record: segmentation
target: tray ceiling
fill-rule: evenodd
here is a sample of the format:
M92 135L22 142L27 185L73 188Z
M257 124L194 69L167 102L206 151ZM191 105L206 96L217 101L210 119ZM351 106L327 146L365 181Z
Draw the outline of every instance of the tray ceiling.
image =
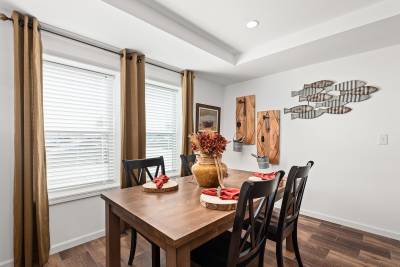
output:
M1 0L0 10L8 12L14 9L36 16L41 22L117 48L133 48L145 54L148 59L179 69L191 69L197 71L198 75L224 85L235 83L269 74L384 47L399 44L400 36L397 32L400 25L400 1L396 0L279 0L257 0L253 1L239 0L198 1L178 0L70 0L66 1L38 0ZM260 27L253 29L245 28L246 22L253 19L260 21Z

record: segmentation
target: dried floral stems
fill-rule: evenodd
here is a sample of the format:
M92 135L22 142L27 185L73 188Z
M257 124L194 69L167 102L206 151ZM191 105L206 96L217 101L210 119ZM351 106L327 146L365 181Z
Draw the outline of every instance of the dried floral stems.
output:
M221 162L221 159L217 157L214 157L214 159L217 171L218 177L218 181L220 185L221 188L225 188L223 178L224 178L224 174Z
M225 150L228 142L223 136L216 132L211 131L210 129L207 129L198 133L194 133L190 135L190 141L192 146L192 150L198 152L208 155L212 157L220 157Z

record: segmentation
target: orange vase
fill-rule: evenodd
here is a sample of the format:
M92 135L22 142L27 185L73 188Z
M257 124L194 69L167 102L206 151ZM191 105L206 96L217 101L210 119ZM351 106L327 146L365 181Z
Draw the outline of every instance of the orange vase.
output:
M215 163L215 159L207 154L198 154L197 157L197 161L192 167L192 172L198 183L200 187L219 187L218 172L217 167ZM227 176L227 165L221 162L221 165L224 176Z

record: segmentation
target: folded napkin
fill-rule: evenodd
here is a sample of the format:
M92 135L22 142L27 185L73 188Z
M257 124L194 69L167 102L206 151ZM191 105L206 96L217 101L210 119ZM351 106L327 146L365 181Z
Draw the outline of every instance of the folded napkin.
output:
M220 190L220 194L219 198L223 200L236 200L239 198L240 190L241 189L235 188L224 188ZM204 189L202 190L202 194L204 194L212 196L218 196L218 192L217 188L207 188L209 189Z
M253 176L261 178L263 180L271 180L275 178L276 174L276 172L265 173L255 172L254 171Z
M169 179L169 177L165 175L161 175L159 176L154 178L153 181L156 185L157 189L161 189L165 183L167 183Z

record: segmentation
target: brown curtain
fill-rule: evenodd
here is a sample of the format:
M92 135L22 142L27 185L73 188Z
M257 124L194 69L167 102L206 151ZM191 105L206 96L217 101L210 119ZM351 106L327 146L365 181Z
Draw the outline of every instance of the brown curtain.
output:
M192 152L191 146L189 142L189 136L193 131L193 102L194 74L192 71L184 70L182 77L182 154L187 155L191 154ZM181 176L183 176L183 168L181 168Z
M121 64L121 159L140 159L146 157L146 134L145 111L145 55L139 55L135 52L127 52L126 49L122 51ZM126 185L124 175L123 167L121 167L121 187L125 189ZM141 179L145 179L144 175Z
M46 163L44 132L43 107L42 72L42 47L38 19L12 12L14 36L14 114L15 118L14 127L15 134L14 138L15 156L14 179L14 266L24 266L43 265L48 261L50 244L49 237L49 214L47 188Z

